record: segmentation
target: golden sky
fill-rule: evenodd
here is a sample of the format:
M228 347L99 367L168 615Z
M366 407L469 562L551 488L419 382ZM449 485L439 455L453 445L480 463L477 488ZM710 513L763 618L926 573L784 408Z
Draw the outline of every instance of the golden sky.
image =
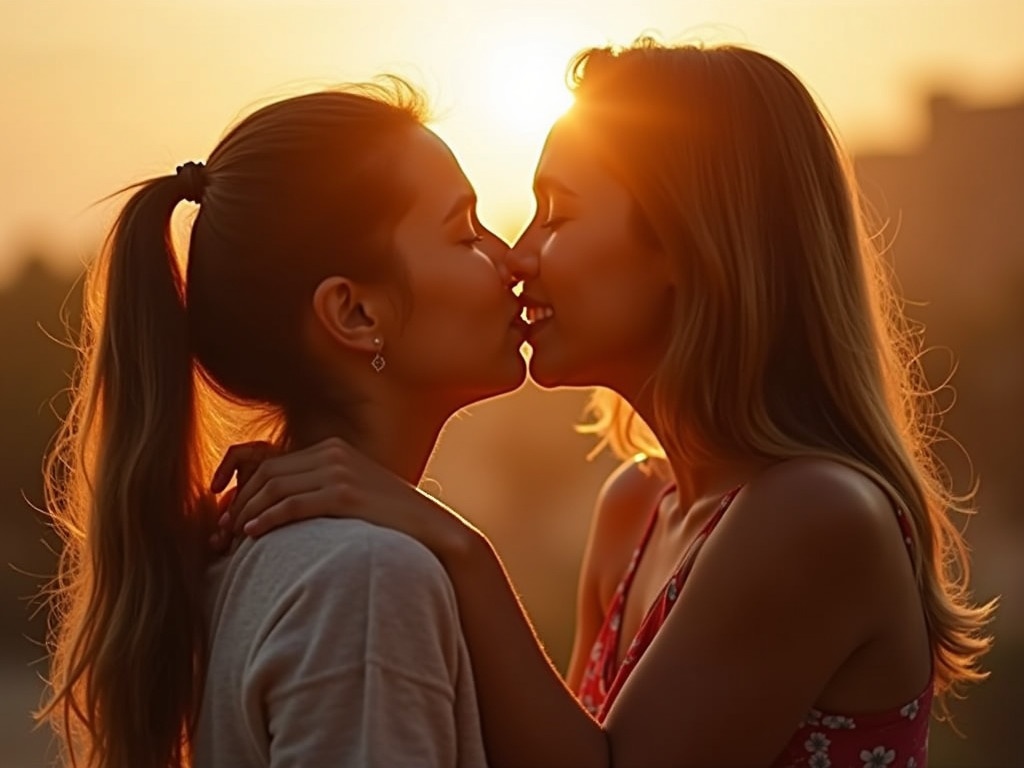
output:
M480 193L482 218L507 236L514 236L531 211L530 176L547 124L566 102L561 78L570 54L587 45L625 42L647 31L667 41L742 42L774 55L793 68L822 99L851 147L898 149L911 145L925 130L924 92L940 87L971 103L1024 97L1024 0L582 0L578 2L454 0L412 2L331 0L0 0L0 279L10 272L13 249L27 238L82 242L110 218L110 206L86 210L91 201L146 175L170 172L183 160L204 158L228 124L265 100L336 82L366 79L383 70L403 74L427 89L441 119L434 126L452 145Z

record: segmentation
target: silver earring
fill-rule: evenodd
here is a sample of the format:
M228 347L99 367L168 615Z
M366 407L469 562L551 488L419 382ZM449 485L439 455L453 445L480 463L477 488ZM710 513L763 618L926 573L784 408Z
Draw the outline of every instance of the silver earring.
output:
M381 373L386 364L386 361L382 354L380 349L382 342L380 338L374 338L374 344L379 348L371 361L371 366L377 374Z

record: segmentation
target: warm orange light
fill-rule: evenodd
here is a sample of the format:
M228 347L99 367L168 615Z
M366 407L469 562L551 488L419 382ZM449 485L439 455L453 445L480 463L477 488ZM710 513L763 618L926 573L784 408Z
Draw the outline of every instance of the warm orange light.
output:
M493 119L509 130L534 136L545 134L552 124L572 104L572 97L564 82L564 73L567 61L566 46L538 50L505 48L496 50L484 67L484 75L489 85L486 91L486 107Z
M509 20L493 28L480 48L477 70L471 74L476 91L481 97L480 105L490 122L504 134L517 136L530 142L540 142L554 121L573 103L565 81L566 67L573 53L580 47L578 31L562 30L555 26L528 25Z

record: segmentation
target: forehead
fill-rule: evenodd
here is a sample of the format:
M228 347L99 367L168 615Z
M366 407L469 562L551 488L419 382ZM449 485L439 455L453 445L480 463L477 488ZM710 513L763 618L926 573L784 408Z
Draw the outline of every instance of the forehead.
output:
M409 133L401 160L399 172L405 181L416 193L416 205L435 203L440 207L457 195L472 192L472 188L452 152L445 142L427 128L418 127Z
M581 125L573 121L570 115L557 122L550 131L538 162L535 178L539 193L552 182L571 188L577 193L598 191L615 182L610 175L594 140Z

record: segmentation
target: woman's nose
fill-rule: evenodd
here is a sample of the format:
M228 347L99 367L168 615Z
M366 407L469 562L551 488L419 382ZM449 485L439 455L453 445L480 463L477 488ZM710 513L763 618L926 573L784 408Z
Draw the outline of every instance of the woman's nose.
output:
M488 230L484 228L481 234L481 241L478 247L489 259L501 278L503 284L510 285L512 281L506 262L509 246L504 240Z
M508 251L504 260L505 268L510 278L516 282L533 279L538 275L539 265L540 238L536 230L532 227L525 231Z

